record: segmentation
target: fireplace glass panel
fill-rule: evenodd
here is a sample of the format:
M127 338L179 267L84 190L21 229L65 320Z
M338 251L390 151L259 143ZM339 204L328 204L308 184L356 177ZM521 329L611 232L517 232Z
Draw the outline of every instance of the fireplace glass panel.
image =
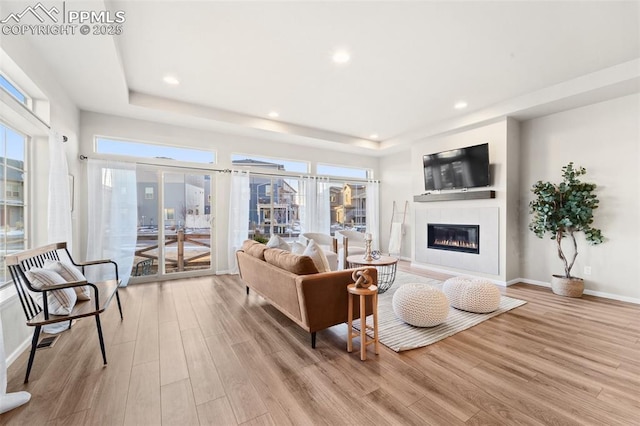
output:
M479 254L479 225L442 224L428 224L427 229L427 247L431 249L454 251L468 253Z

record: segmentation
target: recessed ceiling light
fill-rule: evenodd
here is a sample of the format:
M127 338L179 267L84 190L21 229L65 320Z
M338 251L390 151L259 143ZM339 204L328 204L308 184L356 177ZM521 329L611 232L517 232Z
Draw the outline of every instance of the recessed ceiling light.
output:
M455 103L454 108L457 109L463 109L467 107L468 106L467 102L463 101L458 101L460 102Z
M277 118L279 117L279 113L275 111L272 111L268 113L268 116L272 118Z
M334 63L341 64L347 63L350 59L350 53L345 50L341 49L334 52L332 59Z
M372 139L378 139L379 137L379 135L374 133L375 134L370 134L369 138Z
M172 75L166 75L163 77L163 81L167 84L172 85L179 85L180 83L180 82L177 77L176 77Z

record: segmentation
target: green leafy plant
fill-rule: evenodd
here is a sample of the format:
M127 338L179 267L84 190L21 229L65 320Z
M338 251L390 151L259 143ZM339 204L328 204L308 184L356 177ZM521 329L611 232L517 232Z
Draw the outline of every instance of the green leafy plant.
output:
M253 240L254 240L260 243L266 244L269 240L269 238L265 236L263 236L259 234L255 234L253 238Z
M531 190L535 195L535 199L529 203L530 212L533 216L529 229L542 239L548 233L552 240L556 240L558 256L563 261L565 269L565 278L571 278L571 270L578 254L575 233L584 232L587 242L593 245L603 243L603 236L600 230L592 227L594 210L598 207L599 201L595 193L596 184L579 181L579 177L586 174L586 169L582 167L574 168L572 161L562 168L563 181L559 184L539 181L534 184ZM561 244L563 238L569 238L573 245L573 255L569 260L564 252Z

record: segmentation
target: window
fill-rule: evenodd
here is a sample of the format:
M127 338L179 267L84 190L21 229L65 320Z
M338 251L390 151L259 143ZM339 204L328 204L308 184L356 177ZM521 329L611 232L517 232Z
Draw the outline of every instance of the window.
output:
M330 232L333 236L337 230L355 230L361 232L365 232L367 219L366 210L366 183L359 183L349 182L347 183L331 183L329 187L330 194Z
M271 177L251 176L250 181L249 233L251 238L258 237L268 237L275 234L292 241L296 240L300 232L300 216L299 183L298 179L289 179L285 177Z
M27 98L24 93L21 92L17 87L7 80L4 76L0 74L0 87L6 91L10 94L20 102L27 105Z
M148 200L153 200L154 198L154 188L152 187L145 187L145 199Z
M301 161L288 160L277 158L271 158L251 156L240 154L233 154L231 159L234 166L242 166L254 168L269 169L276 171L281 171L301 173L309 173L309 163Z
M24 189L25 177L25 147L26 137L7 126L0 124L0 194L5 194L0 199L0 287L8 284L11 278L5 266L4 259L6 255L25 250L25 193Z
M97 136L95 149L97 153L104 154L108 154L132 157L149 158L164 159L196 163L202 163L211 164L215 163L215 153L210 151L168 146L140 142L136 142L103 138Z
M317 168L317 175L328 176L343 177L348 178L365 179L370 178L371 173L369 169L359 168L352 168L350 167L338 166L318 163Z

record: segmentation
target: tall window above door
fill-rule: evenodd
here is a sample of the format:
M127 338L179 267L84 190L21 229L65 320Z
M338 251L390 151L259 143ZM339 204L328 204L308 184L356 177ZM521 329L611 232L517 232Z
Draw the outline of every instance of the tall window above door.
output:
M283 159L279 158L257 157L259 156L240 154L232 154L232 162L233 166L249 167L253 169L261 169L270 170L276 172L280 172L309 173L309 162Z
M95 140L95 152L101 154L105 154L130 157L133 158L148 158L166 160L172 160L185 162L211 164L215 163L215 152L212 151L157 144L142 142L96 137Z

